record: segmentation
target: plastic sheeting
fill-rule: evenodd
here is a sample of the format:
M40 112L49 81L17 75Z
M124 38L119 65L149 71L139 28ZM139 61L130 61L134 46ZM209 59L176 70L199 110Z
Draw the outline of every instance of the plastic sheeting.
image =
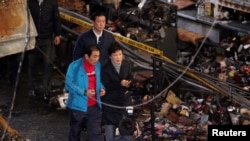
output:
M32 18L30 14L28 14L26 5L24 0L17 0L15 1L11 1L0 3L0 15L1 19L0 26L0 58L5 56L22 52L25 50L29 50L34 49L35 43L35 37L37 36L37 32Z

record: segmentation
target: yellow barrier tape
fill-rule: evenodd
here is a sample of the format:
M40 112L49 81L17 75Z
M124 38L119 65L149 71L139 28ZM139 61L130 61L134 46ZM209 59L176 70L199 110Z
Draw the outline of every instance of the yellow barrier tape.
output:
M60 12L60 16L61 18L71 22L82 26L86 28L89 28L89 30L92 26L93 25L89 23L79 19L66 14L62 12Z
M130 45L142 50L146 51L150 53L159 55L163 55L163 52L148 45L138 42L126 37L116 34L113 33L113 34L115 38L116 39L122 42Z
M113 34L115 38L116 39L124 43L132 46L145 51L149 53L155 54L161 56L163 56L163 51L161 51L155 48L150 46L136 41L126 37L113 33L109 31L109 32ZM69 15L62 12L60 12L60 16L61 18L71 22L82 26L86 28L89 28L89 30L92 26L93 25L89 23L82 20Z

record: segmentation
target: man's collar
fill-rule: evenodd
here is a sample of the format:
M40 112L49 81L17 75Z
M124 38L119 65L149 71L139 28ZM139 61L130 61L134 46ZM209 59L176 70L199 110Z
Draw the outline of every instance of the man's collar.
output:
M98 37L102 36L103 32L103 31L99 34L96 33L93 27L92 29L93 31L96 36L97 37Z

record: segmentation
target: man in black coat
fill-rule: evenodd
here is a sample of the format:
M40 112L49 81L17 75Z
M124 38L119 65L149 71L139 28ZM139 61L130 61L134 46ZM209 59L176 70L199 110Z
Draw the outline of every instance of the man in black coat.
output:
M76 45L73 52L73 60L75 60L80 58L83 56L85 48L90 45L96 45L100 48L101 52L100 63L101 61L102 66L108 62L108 49L115 41L115 40L112 34L109 32L105 30L104 31L106 24L106 17L105 13L97 11L92 14L91 17L93 25L92 29L89 30L83 33L78 37Z
M55 56L54 47L54 45L59 45L61 41L60 37L61 33L61 23L58 6L57 0L28 0L28 6L34 22L38 35L36 38L36 42L35 49L32 50L28 52L28 66L29 84L30 90L29 94L31 95L35 95L36 94L35 90L39 88L38 84L39 80L35 79L37 78L37 73L38 69L42 68L43 72L43 83L42 92L43 92L45 97L44 97L47 101L49 98L50 85L50 81L52 74L52 66L53 60ZM42 60L42 64L39 62Z

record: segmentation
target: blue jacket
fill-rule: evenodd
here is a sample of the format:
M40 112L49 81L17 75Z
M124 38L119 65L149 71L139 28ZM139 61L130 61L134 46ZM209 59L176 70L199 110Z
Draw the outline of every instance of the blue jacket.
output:
M88 88L88 78L87 74L84 69L83 66L84 61L83 58L80 58L80 59L73 61L69 66L66 74L65 87L66 89L69 93L68 99L66 104L67 108L68 108L80 111L85 112L87 111L88 103L88 98L85 94L85 92ZM101 82L101 63L99 62L95 65L96 81L96 96L99 107L101 108L101 102L100 104L101 99L100 97L100 93L99 93L102 88L104 88L103 84Z

